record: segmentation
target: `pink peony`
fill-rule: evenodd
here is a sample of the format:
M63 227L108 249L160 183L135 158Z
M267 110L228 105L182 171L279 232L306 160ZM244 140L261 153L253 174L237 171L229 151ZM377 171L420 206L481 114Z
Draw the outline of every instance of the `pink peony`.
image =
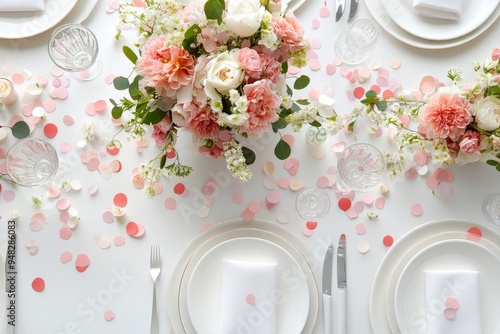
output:
M500 58L500 48L495 48L492 52L492 60L499 60Z
M419 130L426 138L449 138L453 140L458 140L465 132L467 126L471 120L471 115L469 109L469 102L463 97L459 95L450 93L438 93L430 98L423 111L419 116L420 123Z
M289 13L284 17L273 17L272 24L274 31L278 37L278 38L282 39L284 44L292 48L303 48L303 41L304 30L297 19L293 14Z
M151 135L151 136L155 141L158 146L163 147L169 143L169 142L166 138L166 134L171 130L172 126L172 121L168 113L167 113L163 119L158 123L153 126L153 131Z
M251 135L255 135L268 130L271 128L271 124L277 120L278 118L276 111L280 104L280 99L270 87L270 81L264 79L251 84L244 85L244 92L248 101L248 105L247 112L249 116L248 120L241 126L241 130Z
M217 118L208 105L206 106L200 107L194 104L190 103L183 106L187 116L185 120L185 128L195 136L199 138L214 139L218 139L219 128L220 128L217 122Z
M250 78L257 79L261 78L261 74L263 70L263 66L260 55L254 50L246 47L239 50L237 58L239 63L246 73Z
M144 76L146 85L155 88L156 92L161 96L175 97L178 89L182 86L186 86L191 84L194 72L195 58L183 49L174 46L166 47L164 38L153 38L145 45L141 56L136 63L136 70L137 74Z
M269 56L264 54L265 55L261 55L262 63L263 61L264 71L264 78L268 79L272 82L276 84L278 82L279 76L281 72L281 64L273 58Z
M460 151L470 156L475 154L478 153L480 142L480 137L479 133L470 130L465 132L465 133L462 137L459 145L460 147Z

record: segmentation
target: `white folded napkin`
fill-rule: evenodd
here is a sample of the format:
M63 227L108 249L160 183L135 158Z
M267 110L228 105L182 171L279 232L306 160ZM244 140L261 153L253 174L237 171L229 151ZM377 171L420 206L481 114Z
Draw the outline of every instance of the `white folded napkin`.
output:
M0 0L0 11L40 11L44 9L44 0Z
M459 20L461 16L463 7L463 0L413 0L413 8L418 14L433 18L449 20Z
M248 262L244 261L223 260L221 298L220 334L244 334L248 333L257 334L276 334L276 309L277 287L277 263Z
M425 277L426 299L427 321L428 334L482 334L478 278L478 272L467 270L447 270L445 271L425 271ZM448 309L450 308L455 309L455 311Z

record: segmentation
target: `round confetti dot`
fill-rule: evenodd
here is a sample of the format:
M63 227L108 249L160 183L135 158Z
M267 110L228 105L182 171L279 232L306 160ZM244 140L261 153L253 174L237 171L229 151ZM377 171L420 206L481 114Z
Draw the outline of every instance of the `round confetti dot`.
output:
M316 221L307 221L306 223L306 227L311 230L317 229L316 228L318 224Z
M456 316L456 310L451 308L445 308L443 312L444 317L449 320L453 320Z
M280 201L281 197L280 192L276 190L272 190L267 194L266 198L267 202L268 202L272 204L276 204Z
M104 212L103 211L102 217L103 221L107 223L112 223L114 220L114 215L112 211L108 210Z
M120 235L113 237L113 244L118 247L123 246L125 243L125 237L121 235Z
M69 240L72 236L72 232L70 228L65 226L59 229L59 235L62 240Z
M94 103L94 107L95 111L100 112L104 111L106 107L106 101L104 100L99 100Z
M174 193L179 195L184 193L185 189L185 185L182 183L177 183L174 187Z
M127 196L123 193L119 193L115 195L113 201L114 204L119 207L124 207L126 206L128 201Z
M367 241L365 240L360 240L357 245L358 251L362 254L363 254L369 251L370 247Z
M336 66L333 64L327 64L326 67L326 71L328 75L334 75L336 72Z
M361 87L356 87L353 92L355 97L358 99L360 99L364 96L365 90L364 88L360 86Z
M308 237L312 236L313 232L314 231L310 229L305 225L302 230L303 234Z
M314 29L318 29L320 26L320 21L316 18L314 18L312 22L312 26Z
M467 234L466 239L477 242L479 242L482 237L482 233L480 229L476 227L471 227L467 232Z
M388 235L384 236L383 240L383 244L387 247L393 246L392 245L394 240L392 236Z
M279 223L285 224L289 222L291 217L290 212L287 210L281 210L277 213L276 218Z
M346 197L341 197L338 202L338 205L341 210L346 211L350 208L352 203L350 199Z
M378 197L375 201L375 207L380 210L385 206L385 198L381 197Z
M455 309L455 310L459 308L459 300L454 297L450 297L445 300L445 307L448 308Z
M319 14L321 18L326 18L330 16L330 11L328 7L325 6L321 8Z
M44 133L47 138L53 138L57 135L58 131L58 129L56 125L52 123L47 123L44 127Z
M423 211L422 206L418 203L411 206L410 211L413 216L418 216L422 215Z
M75 267L78 272L85 272L88 267L90 263L90 262L89 258L87 254L80 254L76 257L75 262Z
M258 201L251 201L248 206L248 210L252 213L254 214L259 212L261 207L260 202Z
M106 310L104 313L104 318L106 321L110 321L114 319L115 318L115 314L114 311L110 310Z
M36 277L32 282L32 287L34 291L39 292L43 291L45 287L45 280L40 277Z
M244 221L248 222L252 221L255 217L255 214L252 212L247 208L242 212L241 216Z
M70 262L72 259L73 258L71 252L67 251L65 251L61 253L60 258L61 263L65 264Z
M126 231L128 235L133 236L139 231L139 229L138 225L134 222L129 222L126 226Z
M366 233L366 228L365 224L361 223L355 225L355 230L358 235L362 235Z

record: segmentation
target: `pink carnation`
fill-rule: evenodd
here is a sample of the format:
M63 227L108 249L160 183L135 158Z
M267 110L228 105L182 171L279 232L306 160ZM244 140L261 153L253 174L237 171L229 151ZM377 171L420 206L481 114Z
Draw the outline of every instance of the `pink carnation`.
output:
M496 60L500 59L500 48L495 48L492 53L492 60Z
M209 106L200 107L192 103L184 105L184 109L186 112L185 128L190 132L196 137L210 139L217 139L220 127L217 122L217 117L212 111Z
M284 44L292 48L303 48L303 40L304 30L297 19L293 14L289 13L284 17L273 17L272 24L274 31L278 37L282 40Z
M465 132L467 126L471 120L471 115L469 109L469 104L466 99L459 95L448 93L438 93L430 98L423 111L419 116L420 123L419 131L427 138L449 138L453 140L458 140Z
M167 113L163 119L158 123L153 126L153 131L151 135L151 136L155 141L158 146L163 147L169 143L169 142L166 138L166 134L171 130L172 126L172 121L168 113Z
M257 81L254 83L245 85L243 89L247 99L248 103L247 111L249 118L241 128L242 131L251 135L255 135L268 130L271 128L271 124L277 120L278 118L276 111L280 104L280 100L276 93L271 90L270 81L265 79Z
M462 137L459 145L462 152L470 156L475 154L479 152L478 151L480 143L480 137L479 133L470 130L465 132L465 133Z
M281 64L272 57L269 56L264 54L265 55L261 55L262 63L263 61L264 71L264 78L268 79L272 82L276 84L278 81L281 70Z
M156 92L161 96L175 97L178 89L182 86L191 85L194 72L195 59L186 50L174 46L166 47L164 38L153 38L145 45L141 56L136 63L136 70L137 74L144 76L146 85L155 88Z
M255 50L246 47L239 50L238 55L238 61L244 70L250 78L259 79L261 75L263 69L263 65L261 61L261 57L259 55Z

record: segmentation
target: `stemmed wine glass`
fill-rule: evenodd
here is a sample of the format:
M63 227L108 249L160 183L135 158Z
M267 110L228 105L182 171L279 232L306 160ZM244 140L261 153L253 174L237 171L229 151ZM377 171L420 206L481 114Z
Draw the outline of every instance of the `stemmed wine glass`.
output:
M25 138L15 143L8 151L5 160L5 165L7 173L13 182L23 186L30 187L40 186L49 180L57 173L59 165L58 155L54 147L49 143L39 139L31 138Z
M383 155L375 146L364 143L356 143L345 148L338 160L337 165L337 183L341 190L346 190L346 189L362 191L368 191L373 189L378 186L381 182L385 172L385 161Z
M296 199L295 204L296 209L300 216L305 219L311 221L318 221L325 216L328 212L330 208L331 203L328 195L325 191L319 188L310 187L312 188L307 188L297 195Z
M58 67L68 72L72 72L79 78L83 80L92 80L101 72L102 65L98 57L99 47L98 42L94 34L86 27L80 24L65 24L55 29L51 35L48 46L48 52L51 59Z

